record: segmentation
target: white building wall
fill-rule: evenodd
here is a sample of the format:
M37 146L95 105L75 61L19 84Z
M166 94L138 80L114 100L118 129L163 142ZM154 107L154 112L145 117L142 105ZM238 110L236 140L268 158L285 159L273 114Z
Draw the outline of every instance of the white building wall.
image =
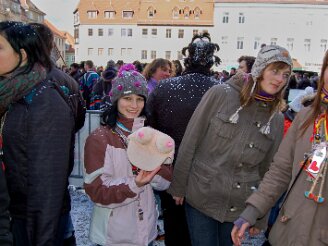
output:
M271 38L277 38L277 44L287 48L287 39L290 38L294 39L293 45L293 49L289 49L292 57L297 59L304 67L304 69L319 72L325 50L321 45L321 40L328 40L328 29L323 27L328 20L328 5L322 5L281 4L246 3L216 3L215 7L214 20L215 32L213 36L216 38L213 40L221 46L220 55L223 61L219 69L228 69L232 66L237 66L237 59L242 55L251 55L256 56L260 48L254 49L254 42L256 38L260 39L259 43L271 44ZM237 49L237 37L244 37L243 49ZM305 50L304 39L310 39L310 51ZM245 19L245 23L238 23L239 13L243 13ZM229 12L229 23L223 23L223 16ZM228 37L226 43L223 43L222 37Z
M156 51L156 58L165 58L165 51L171 51L171 60L178 59L178 51L181 52L182 48L189 44L193 36L193 30L213 32L213 27L207 27L165 26L148 26L126 25L79 25L79 42L76 46L76 63L85 60L92 60L97 66L106 65L107 61L111 59L115 61L122 60L125 62L131 62L138 60L141 62L150 62L154 59L151 58L151 51ZM132 37L121 37L121 28L132 29ZM141 59L142 50L147 50L147 59ZM166 29L171 29L171 38L166 38ZM178 33L180 29L184 30L183 38L178 38ZM103 28L103 36L98 37L98 29ZM88 29L93 28L93 36L88 36ZM108 37L108 30L109 28L113 29L113 35ZM142 29L148 29L148 35L142 35ZM88 56L88 49L93 47L93 54ZM103 55L98 55L98 48L103 48ZM121 49L132 49L130 50L126 50L125 56L121 54ZM152 35L152 29L157 29L157 36ZM113 55L108 55L108 49L113 48Z

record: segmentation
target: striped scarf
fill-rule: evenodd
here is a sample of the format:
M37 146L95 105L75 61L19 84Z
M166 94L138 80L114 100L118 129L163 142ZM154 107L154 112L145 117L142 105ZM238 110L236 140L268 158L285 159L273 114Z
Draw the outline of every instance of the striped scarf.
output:
M11 77L0 77L0 116L2 116L7 110L10 104L19 100L31 91L32 88L45 79L47 74L45 68L38 64L35 64L31 71L27 73L19 73L20 67Z
M271 95L263 91L259 91L261 92L256 93L254 97L254 99L257 101L268 102L272 102L277 98L273 95Z

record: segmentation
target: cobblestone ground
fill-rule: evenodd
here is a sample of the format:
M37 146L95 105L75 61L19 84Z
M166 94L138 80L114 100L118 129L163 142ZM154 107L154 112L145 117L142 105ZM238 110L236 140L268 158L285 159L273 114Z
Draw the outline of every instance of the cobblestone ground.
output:
M89 225L91 216L92 208L93 207L92 203L84 192L84 191L80 189L75 189L74 187L70 187L70 192L72 200L72 207L71 214L75 230L76 237L78 246L95 246L88 238ZM243 244L244 246L248 245L257 246L262 246L264 239L264 234L259 235L251 238L247 236ZM165 246L164 241L156 241L154 246ZM159 223L160 230L162 230L163 226L162 220ZM176 246L182 246L181 244Z

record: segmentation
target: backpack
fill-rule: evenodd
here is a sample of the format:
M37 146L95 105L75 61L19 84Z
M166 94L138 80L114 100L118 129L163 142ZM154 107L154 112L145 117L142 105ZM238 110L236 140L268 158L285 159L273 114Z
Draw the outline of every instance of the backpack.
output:
M85 103L84 101L79 94L72 94L69 89L65 86L60 86L55 80L49 79L47 79L42 82L36 87L27 95L25 96L25 100L30 104L33 100L33 98L35 95L38 87L47 83L55 89L68 105L70 108L73 114L75 122L75 133L81 129L84 125L86 112Z
M71 110L73 113L75 121L75 133L79 130L84 126L85 120L86 111L85 102L82 97L78 94L71 94L69 90L66 86L60 86L56 81L52 81L52 83L54 87L66 102L69 106Z

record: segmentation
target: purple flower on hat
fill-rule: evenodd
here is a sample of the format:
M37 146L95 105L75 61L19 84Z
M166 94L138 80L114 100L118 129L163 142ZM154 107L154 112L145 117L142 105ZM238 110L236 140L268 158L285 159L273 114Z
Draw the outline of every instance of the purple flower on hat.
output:
M136 71L136 69L134 65L130 63L128 64L126 64L120 67L119 72L119 73L123 73L123 71Z
M123 77L123 73L121 71L118 73L118 77L121 77L119 78Z
M134 84L135 87L140 87L141 86L141 82L140 81L136 81Z
M120 92L121 91L123 90L123 86L121 84L117 86L117 88Z
M132 74L132 75L137 76L139 73L137 71L133 71Z

